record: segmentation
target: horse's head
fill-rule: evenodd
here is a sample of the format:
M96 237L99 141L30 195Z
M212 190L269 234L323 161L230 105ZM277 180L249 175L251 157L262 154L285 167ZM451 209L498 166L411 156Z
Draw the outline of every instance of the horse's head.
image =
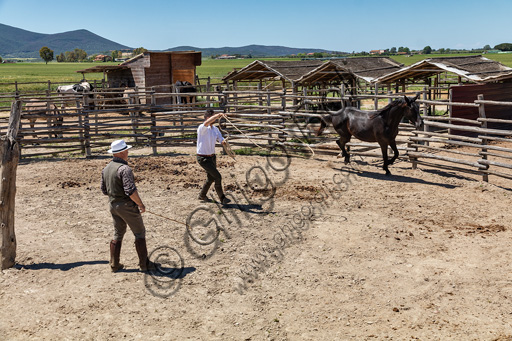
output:
M417 93L415 97L411 98L404 96L404 99L406 103L406 109L404 113L404 117L405 117L411 121L416 127L418 130L423 125L423 121L420 115L419 105L415 102L419 97L420 93Z

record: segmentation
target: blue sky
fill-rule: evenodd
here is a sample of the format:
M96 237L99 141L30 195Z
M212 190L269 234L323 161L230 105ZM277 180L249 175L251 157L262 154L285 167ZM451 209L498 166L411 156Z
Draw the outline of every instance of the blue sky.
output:
M0 23L39 33L57 33L80 29L86 29L103 37L131 47L144 47L150 50L160 50L183 45L198 47L235 47L255 44L320 49L353 52L404 46L413 49L421 49L429 44L432 48L478 48L488 44L492 46L505 42L512 42L512 27L510 23L512 10L512 0L433 0L427 1L403 0L328 0L320 1L308 0L251 0L198 0L190 1L158 0L132 1L102 0L65 1L43 0L0 0Z

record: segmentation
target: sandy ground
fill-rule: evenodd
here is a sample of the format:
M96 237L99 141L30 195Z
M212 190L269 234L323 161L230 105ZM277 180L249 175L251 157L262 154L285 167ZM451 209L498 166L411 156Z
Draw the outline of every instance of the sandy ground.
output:
M38 160L19 164L16 205L17 267L0 272L0 334L3 340L45 339L94 340L118 339L171 340L295 340L402 339L512 340L512 275L511 182L491 177L491 183L482 183L478 177L420 167L416 171L404 160L390 167L393 176L385 177L378 160L367 158L347 167L336 157L293 158L287 170L282 170L285 158L267 159L261 156L238 156L236 162L226 156L218 157L219 168L235 202L224 207L195 200L204 176L189 148L173 148L160 157L148 157L150 149L135 149L130 160L135 172L140 193L149 210L159 215L144 213L149 250L163 263L162 271L152 274L139 273L132 233L126 234L121 256L126 269L115 274L110 272L108 246L113 231L106 198L99 189L100 171L110 159L104 157L87 160ZM190 217L192 240L184 225L162 217L184 222Z

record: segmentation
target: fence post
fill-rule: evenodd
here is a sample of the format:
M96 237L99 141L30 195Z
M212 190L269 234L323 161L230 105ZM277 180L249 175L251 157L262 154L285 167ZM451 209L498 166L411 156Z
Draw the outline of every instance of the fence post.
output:
M207 81L206 88L206 92L209 93L210 93L211 89L211 81L210 76L208 76ZM206 98L207 104L208 102L207 107L211 107L212 106L210 102L211 101L211 97L208 95Z
M378 110L378 97L374 97L374 110ZM379 88L378 83L375 83L375 87L374 91L375 95L376 96L378 95L378 90Z
M424 117L428 117L428 105L425 103L423 103L423 115ZM423 92L422 96L424 101L428 100L427 99L427 87L423 87ZM423 129L426 133L427 132L429 131L429 127L428 125L424 125ZM429 146L429 142L427 141L423 143L427 146Z
M20 147L16 139L20 124L21 112L21 102L17 100L12 103L7 134L0 137L0 153L1 157L0 176L0 228L2 233L2 237L0 250L1 260L0 269L6 269L12 267L15 263L16 252L15 217L16 172L20 154Z
M156 106L156 100L155 91L155 87L152 87L151 90L151 106Z
M484 133L484 138L482 138L482 144L481 155L480 155L483 160L487 160L487 148L484 147L487 145L487 138L486 140L487 133ZM486 117L484 104L483 103L479 103L479 118L481 118L485 119ZM488 182L488 173L484 172L483 173L483 181ZM480 101L484 100L484 98L483 94L479 94L476 98ZM486 129L487 127L487 121L482 121L481 126L481 127ZM485 165L486 167L486 171L489 167L489 165Z
M91 142L90 127L89 112L85 112L85 114L82 110L82 112L78 112L80 118L83 114L83 136L85 140L85 150L86 158L90 157L91 155Z
M156 119L155 113L151 113L151 122L152 136L151 141L152 151L153 155L157 155L157 142L158 132L157 128Z

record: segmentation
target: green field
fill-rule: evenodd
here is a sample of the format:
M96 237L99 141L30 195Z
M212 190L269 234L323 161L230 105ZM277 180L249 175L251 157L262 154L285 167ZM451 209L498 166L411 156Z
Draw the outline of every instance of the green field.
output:
M118 63L59 63L53 62L48 64L42 63L26 63L0 64L0 92L7 92L14 91L14 86L4 84L17 82L19 83L46 82L49 80L53 83L71 84L81 80L82 75L76 71L91 67L97 65L115 65ZM202 65L197 68L197 74L201 80L201 84L205 84L205 78L211 77L213 83L220 82L222 78L235 68L242 68L256 59L235 59L225 60L203 59ZM435 54L430 55L414 55L410 57L402 56L393 56L392 58L405 65L409 65L414 63L427 57L445 57L470 55L472 54L447 54L443 55ZM486 57L500 62L512 68L512 54L487 54ZM18 88L22 91L37 91L46 89L48 87L43 84L21 84ZM103 76L102 72L93 74L86 74L89 80L101 80ZM274 58L269 58L265 60L288 60L282 58L278 59ZM57 84L51 87L55 91Z

